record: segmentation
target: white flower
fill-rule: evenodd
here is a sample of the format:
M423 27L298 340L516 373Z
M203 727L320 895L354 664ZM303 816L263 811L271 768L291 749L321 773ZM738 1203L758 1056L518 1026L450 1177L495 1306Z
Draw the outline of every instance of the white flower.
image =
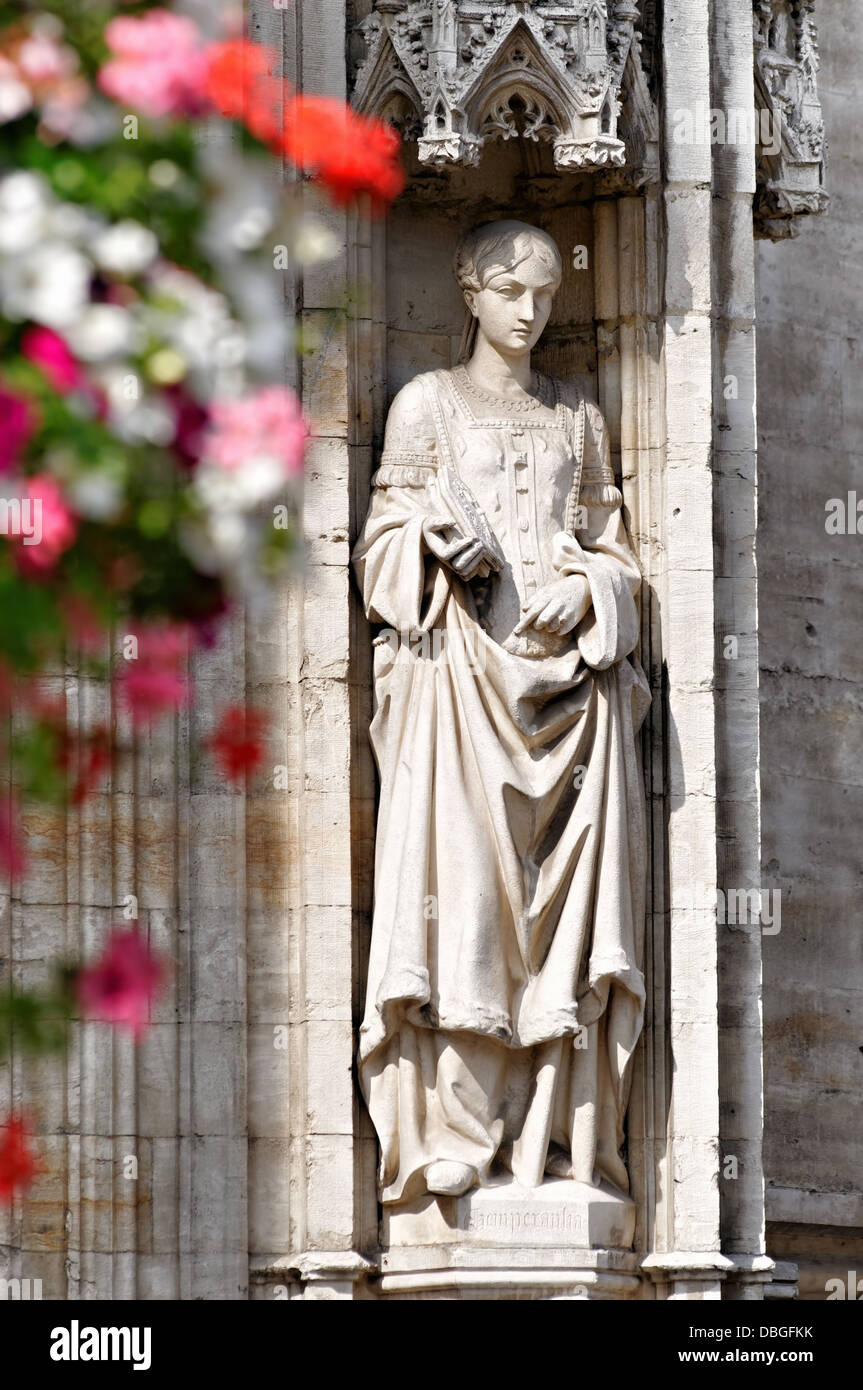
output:
M172 306L150 305L147 311L147 325L152 336L174 347L189 364L192 372L199 374L201 383L212 389L212 371L236 365L244 361L246 351L245 338L230 313L228 302L223 295L210 289L193 275L168 265L157 263L150 275L150 284L158 297L175 302Z
M275 456L257 455L248 459L241 468L228 469L205 460L198 467L195 477L195 490L203 506L212 513L224 514L250 510L262 502L284 492L285 470L283 462Z
M31 91L28 86L19 80L12 65L0 59L0 108L0 125L16 120L31 109L33 103Z
M239 251L251 251L260 246L265 236L272 226L272 217L270 212L265 206L249 207L234 225L230 235L231 242Z
M42 177L23 170L11 174L0 180L0 253L12 254L33 249L42 236L48 204L46 195L47 185Z
M80 246L89 246L93 238L99 234L104 226L104 221L82 205L57 202L47 208L43 219L42 232L45 237L76 243Z
M159 250L158 240L153 232L131 219L125 219L108 228L97 237L91 246L91 252L99 268L109 273L127 276L138 274L148 268L156 258Z
M28 253L10 258L0 265L0 299L4 313L12 320L32 320L52 328L67 330L73 325L77 326L88 299L92 267L90 262L77 251L61 243L49 242L36 246Z
M233 150L210 151L204 156L213 188L203 232L203 243L214 263L221 265L235 261L237 252L244 253L259 248L275 224L279 200L277 187L270 177Z
M123 437L135 441L142 441L165 447L172 442L176 433L176 423L174 415L168 407L154 397L148 397L137 405L123 417L121 427L118 431Z
M321 219L311 216L302 218L294 233L293 242L294 256L301 265L311 267L322 262L335 258L341 247L341 242L334 232Z
M192 522L185 522L180 529L180 540L184 550L194 565L203 573L220 573L235 566L241 562L251 543L251 533L246 517L233 513L220 513Z
M129 311L118 305L99 303L89 305L68 329L66 336L73 354L85 362L96 362L128 353L135 343L136 335L135 326Z
M66 490L76 511L83 516L98 521L111 521L118 515L123 506L124 496L122 484L118 479L103 471L95 470L80 473L66 485Z

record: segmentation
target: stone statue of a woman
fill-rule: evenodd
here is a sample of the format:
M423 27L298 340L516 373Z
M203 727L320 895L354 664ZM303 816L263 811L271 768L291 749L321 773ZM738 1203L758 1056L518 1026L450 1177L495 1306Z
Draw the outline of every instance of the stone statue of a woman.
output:
M574 386L531 371L531 351L545 328L563 271L558 248L546 233L515 221L481 226L460 245L454 267L469 310L462 365L411 380L392 403L371 506L353 558L368 618L383 627L375 644L375 712L371 733L381 779L371 957L359 1059L362 1084L381 1145L381 1200L392 1204L426 1193L458 1195L507 1167L521 1187L536 1187L549 1174L626 1191L627 1173L620 1155L630 1064L642 1023L644 990L641 969L645 856L642 790L634 737L650 702L643 674L628 658L637 644L639 571L628 543L602 415Z

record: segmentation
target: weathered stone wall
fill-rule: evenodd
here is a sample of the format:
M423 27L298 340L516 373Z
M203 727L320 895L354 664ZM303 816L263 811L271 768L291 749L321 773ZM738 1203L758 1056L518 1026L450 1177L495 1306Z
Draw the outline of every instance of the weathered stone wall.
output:
M802 1295L824 1298L824 1279L855 1267L863 1256L863 989L860 894L863 883L860 826L863 819L863 656L860 644L863 536L825 533L825 503L857 487L863 499L863 243L863 172L858 129L859 88L863 74L863 11L857 6L827 0L817 7L822 64L819 84L827 124L829 214L804 221L796 242L758 246L759 577L764 885L782 889L782 931L764 938L767 1216L771 1226L770 1252L800 1261ZM838 1227L833 1240L815 1227Z

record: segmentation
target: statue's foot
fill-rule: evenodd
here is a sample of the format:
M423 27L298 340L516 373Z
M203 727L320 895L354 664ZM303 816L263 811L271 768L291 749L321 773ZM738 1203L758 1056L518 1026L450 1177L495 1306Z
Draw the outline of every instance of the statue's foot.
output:
M470 1165L454 1161L439 1160L431 1163L425 1169L425 1179L429 1193L451 1196L461 1196L477 1182L478 1176L476 1169Z
M572 1177L572 1165L570 1156L562 1151L557 1151L548 1156L545 1167L546 1173L553 1176L567 1179Z

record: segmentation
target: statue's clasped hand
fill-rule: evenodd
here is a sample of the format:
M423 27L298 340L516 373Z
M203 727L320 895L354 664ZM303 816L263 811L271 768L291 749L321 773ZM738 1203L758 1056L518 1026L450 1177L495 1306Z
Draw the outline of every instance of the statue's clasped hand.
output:
M481 540L471 537L465 538L451 526L445 534L447 545L443 558L448 566L462 579L468 581L475 578L486 579L497 566L493 557L486 550Z
M590 588L587 579L580 574L566 577L544 586L533 596L522 604L522 617L515 629L515 634L521 634L530 627L563 635L570 633L587 613L591 602Z

